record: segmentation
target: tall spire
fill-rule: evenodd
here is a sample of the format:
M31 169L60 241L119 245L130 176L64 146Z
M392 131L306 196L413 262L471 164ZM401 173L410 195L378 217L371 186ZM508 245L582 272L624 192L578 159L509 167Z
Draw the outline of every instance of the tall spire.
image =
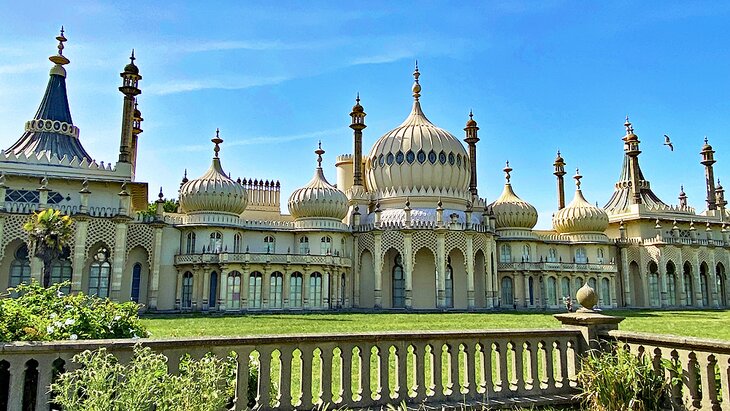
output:
M477 185L477 169L476 164L477 160L476 156L477 156L476 144L479 142L478 133L479 128L476 121L473 118L473 113L471 109L469 113L469 118L464 129L466 138L464 140L468 145L469 149L470 169L470 175L469 190L474 198L478 196Z
M321 170L322 168L321 164L322 162L322 156L325 152L326 151L322 149L321 140L318 143L318 148L319 149L315 150L315 155L316 153L318 157L317 160L318 165L317 168Z
M510 184L511 175L510 174L513 169L510 167L509 162L510 161L506 161L506 165L504 169L502 170L505 172L506 184Z
M564 160L561 155L560 151L558 149L556 158L554 162L554 170L553 174L556 176L557 180L558 202L558 210L564 209L565 205L564 179L566 173L564 167L566 164Z
M714 174L713 166L716 162L714 159L714 151L711 145L709 145L706 135L704 139L704 144L700 153L702 160L700 163L705 167L706 185L706 193L707 191L706 201L708 210L714 210L717 208L715 195Z
M124 95L123 108L122 131L120 142L119 158L119 162L126 163L133 163L132 147L134 120L134 105L136 98L141 92L138 86L139 80L143 79L139 73L139 69L134 62L136 59L134 53L134 49L131 50L130 63L125 66L123 71L119 75L123 79L123 83L119 90ZM134 163L131 168L135 168Z
M354 131L353 169L353 185L358 186L363 186L362 169L362 131L367 127L364 120L366 115L364 109L360 103L359 91L356 98L356 104L354 105L350 114L351 118L351 123L349 127Z
M219 159L220 145L224 140L220 138L219 133L219 128L216 128L216 133L215 137L211 139L211 142L213 142L215 146L214 147L214 157Z
M33 119L25 123L25 133L5 152L11 152L16 155L53 157L61 159L66 157L70 160L76 159L80 162L84 160L88 162L93 161L81 144L79 138L79 128L73 125L68 100L65 80L67 72L63 66L69 64L69 59L62 54L67 40L62 26L60 34L56 37L58 53L48 58L54 64L50 71L49 80L43 98Z
M420 74L417 61L416 59L415 65L415 69L413 73L414 79L414 83L412 87L413 95L415 101L418 102L420 97L421 87L419 80Z

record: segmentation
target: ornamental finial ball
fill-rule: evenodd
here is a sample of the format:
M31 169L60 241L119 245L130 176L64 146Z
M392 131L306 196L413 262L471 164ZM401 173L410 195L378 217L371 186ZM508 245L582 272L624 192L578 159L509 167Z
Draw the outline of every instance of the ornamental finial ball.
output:
M576 297L577 300L582 307L579 311L592 311L593 307L598 303L598 297L594 289L586 282L577 292Z

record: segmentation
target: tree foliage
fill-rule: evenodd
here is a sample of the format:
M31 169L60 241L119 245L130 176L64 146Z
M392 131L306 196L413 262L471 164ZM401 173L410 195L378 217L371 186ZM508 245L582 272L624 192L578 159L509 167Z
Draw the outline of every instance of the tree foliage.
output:
M52 265L53 261L63 256L73 236L73 231L72 226L73 222L69 216L61 214L59 210L49 208L44 210L34 213L30 221L26 222L23 227L25 231L29 233L29 241L31 253L43 261L43 286L47 288L50 284Z

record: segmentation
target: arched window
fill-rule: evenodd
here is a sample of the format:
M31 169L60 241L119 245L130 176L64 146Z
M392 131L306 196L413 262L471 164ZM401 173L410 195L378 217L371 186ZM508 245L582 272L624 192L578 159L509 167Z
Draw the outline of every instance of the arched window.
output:
M133 267L132 273L131 296L131 300L135 302L135 303L139 303L140 293L141 276L142 266L140 263L135 263Z
M55 284L63 282L69 282L69 283L60 289L63 293L67 294L70 292L70 281L72 280L72 266L71 262L67 258L61 257L63 258L54 260L51 264L51 283Z
M657 264L654 262L649 263L648 289L649 293L649 300L650 306L655 307L659 307L660 305L659 277Z
M266 236L264 239L264 247L267 253L275 253L276 251L276 241L274 237L272 236Z
M549 306L558 306L557 297L557 281L554 277L550 276L547 280L546 291L547 296L546 297L546 304Z
M503 277L501 281L501 306L505 307L509 307L514 306L513 287L513 281L511 277Z
M309 296L310 306L314 308L321 308L323 305L322 293L323 289L322 276L319 272L314 272L310 277L310 292Z
M402 263L402 258L400 254L395 256L393 269L392 270L392 308L405 308L405 280L404 271Z
M341 239L341 244L340 253L342 256L347 257L349 253L346 252L346 243L344 238Z
M232 271L227 275L226 299L227 303L226 308L229 309L240 309L241 293L241 274L237 271Z
M294 272L291 276L290 279L289 308L302 308L302 288L303 278L302 274L298 272Z
M321 238L321 250L320 254L323 255L328 255L332 254L332 237L328 236L325 236Z
M14 257L15 257L11 264L10 271L10 276L9 287L15 287L22 283L29 283L31 278L30 269L30 260L27 245L23 244L16 251Z
M669 261L666 266L667 290L667 301L669 306L677 306L677 297L676 299L677 291L677 281L676 270L675 266L673 262Z
M597 289L597 282L595 278L592 277L588 279L588 284L595 292Z
M709 307L709 303L708 274L707 276L708 269L707 265L703 262L700 266L700 285L702 300L702 307Z
M195 253L195 247L196 237L195 233L191 232L188 232L186 238L186 252L187 254L191 254Z
M240 253L242 249L241 247L242 243L242 235L239 233L235 233L233 239L233 252L236 253Z
M532 306L535 304L534 297L534 280L532 276L531 275L528 279L529 302L529 305Z
M600 293L601 305L607 307L611 305L610 289L610 280L605 277L601 279L601 288Z
M685 302L688 307L694 305L694 293L692 279L692 273L691 266L689 262L685 262L683 266L684 292Z
M727 304L726 286L725 277L725 269L723 263L717 263L716 268L716 277L717 291L721 306L725 307Z
M111 265L108 260L109 258L109 253L107 249L102 247L94 254L94 262L91 264L89 278L89 284L88 291L89 295L95 295L101 298L107 298L109 295L109 290L111 270Z
M299 238L299 254L302 255L306 255L310 253L309 242L309 240L307 236L303 236Z
M500 262L503 263L508 263L512 262L511 251L511 246L508 244L503 244L500 249Z
M604 262L604 251L602 248L598 248L597 251L597 261L600 265L601 264Z
M181 308L186 309L190 309L192 306L192 298L193 278L193 274L190 272L185 272L183 276L182 283Z
M556 262L558 261L557 254L557 250L554 248L550 248L548 251L547 261L550 262Z
M584 284L583 278L579 277L578 276L575 280L575 284L574 291L575 289L577 294L577 290L579 290ZM574 298L575 298L575 296L571 296Z
M530 260L531 253L531 249L529 245L525 244L522 249L522 258L524 262L529 262Z
M275 272L271 274L270 281L269 308L282 308L283 294L282 292L283 288L283 276L281 272Z
M222 252L222 235L221 233L216 231L210 234L210 238L208 252L213 253L218 253Z
M576 249L575 254L575 262L580 264L584 264L587 263L587 257L585 249L586 248L580 247Z
M446 307L452 308L454 306L453 285L453 266L452 268L450 257L447 257L447 261L445 277L445 303Z
M217 290L218 284L218 276L217 272L213 271L210 275L209 282L209 293L208 306L212 309L216 307L217 303L218 294Z
M262 296L262 273L255 271L250 274L249 281L248 308L251 309L257 309L261 308Z
M566 277L562 277L560 281L561 283L561 295L563 298L570 297L572 301L575 297L572 295L571 291L570 284L570 279Z
M340 291L339 306L341 307L345 305L346 293L346 278L345 273L341 274L340 283Z

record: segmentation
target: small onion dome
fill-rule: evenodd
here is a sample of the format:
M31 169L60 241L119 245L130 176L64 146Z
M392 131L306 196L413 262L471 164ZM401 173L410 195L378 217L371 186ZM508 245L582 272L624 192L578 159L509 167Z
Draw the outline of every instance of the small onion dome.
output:
M364 108L360 103L359 93L358 92L356 99L356 104L353 106L352 111L354 113L362 113L364 112Z
M603 233L608 226L609 220L607 213L602 209L591 204L585 199L580 188L580 179L583 177L576 171L575 177L577 188L573 200L565 207L557 212L553 217L553 227L557 233L561 234L584 233Z
M708 152L713 151L713 149L711 145L709 145L707 137L705 137L704 140L704 145L703 145L701 153L704 152Z
M296 220L310 218L332 219L341 220L347 215L348 207L348 200L345 194L329 183L325 177L321 166L322 156L325 152L321 147L321 142L319 147L315 152L318 156L318 164L313 177L305 186L294 191L289 198L288 203L288 208L290 213Z
M228 177L223 171L218 154L220 150L219 144L224 141L219 138L217 129L215 138L211 140L215 145L214 151L215 155L211 165L207 172L197 179L192 179L184 183L180 188L179 203L183 213L198 213L202 212L225 213L239 215L244 211L248 203L247 192L244 187Z
M469 119L466 124L466 127L475 127L477 126L477 122L473 119L473 113L471 110L469 114Z
M125 66L123 75L124 74L131 74L138 75L139 73L139 68L134 64L134 60L136 59L134 55L134 51L133 49L130 58L130 63Z
M496 221L496 228L501 229L517 228L518 229L531 229L536 225L538 218L538 214L536 208L527 202L518 197L514 192L510 183L510 173L513 169L509 167L509 161L504 169L506 176L506 183L503 191L499 198L493 202L490 206L495 215Z

